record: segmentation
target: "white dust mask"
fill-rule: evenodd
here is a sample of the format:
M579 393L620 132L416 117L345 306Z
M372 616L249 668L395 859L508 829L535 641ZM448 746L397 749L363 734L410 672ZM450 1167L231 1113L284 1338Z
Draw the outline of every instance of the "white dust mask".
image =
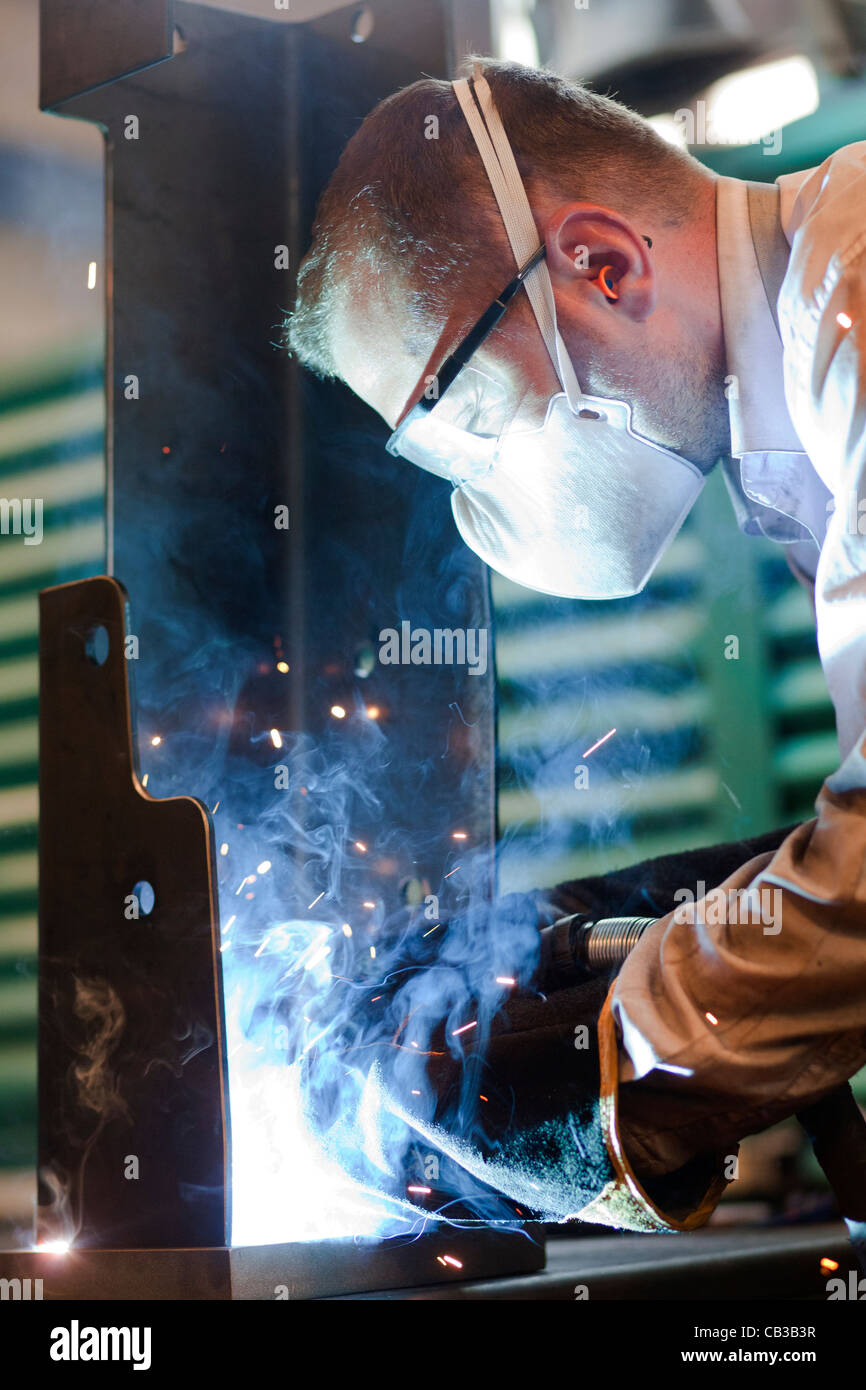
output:
M453 364L442 393L432 400L427 392L389 439L388 450L453 481L452 508L461 537L489 566L522 585L559 596L592 599L623 597L640 591L699 495L705 481L700 469L676 454L637 435L630 426L630 408L625 402L583 395L557 326L552 286L525 189L480 65L476 65L472 91L466 79L453 84L488 174L518 266L535 263L522 280L563 391L548 402L544 425L528 432L508 423L507 391L467 361L475 347L467 340L466 365Z

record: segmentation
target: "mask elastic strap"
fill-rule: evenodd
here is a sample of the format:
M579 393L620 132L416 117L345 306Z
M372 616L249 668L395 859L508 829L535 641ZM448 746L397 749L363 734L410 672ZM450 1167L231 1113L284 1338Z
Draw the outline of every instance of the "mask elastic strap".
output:
M460 78L452 84L487 172L517 264L523 265L538 247L539 239L529 202L513 153L480 64L474 64L473 86L481 111L477 107L468 81ZM569 356L557 327L555 301L548 268L543 259L529 274L524 284L534 314L558 378L573 411L581 409L582 394Z

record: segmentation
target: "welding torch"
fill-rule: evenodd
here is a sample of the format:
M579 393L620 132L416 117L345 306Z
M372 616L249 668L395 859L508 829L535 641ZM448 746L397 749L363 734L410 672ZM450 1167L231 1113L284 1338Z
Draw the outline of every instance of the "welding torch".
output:
M560 918L541 930L540 979L549 987L554 985L563 986L576 983L592 975L621 966L644 932L657 919L637 916L622 916L597 919L586 913L574 913Z

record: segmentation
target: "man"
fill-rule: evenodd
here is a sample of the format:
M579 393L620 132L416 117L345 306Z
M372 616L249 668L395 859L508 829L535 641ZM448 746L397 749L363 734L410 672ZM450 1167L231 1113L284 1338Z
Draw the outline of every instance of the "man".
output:
M512 64L474 61L471 80L419 82L379 105L352 138L321 201L289 328L289 347L313 371L342 378L389 422L391 451L451 480L454 518L464 539L497 570L539 590L586 599L638 592L722 454L734 457L725 475L742 529L783 542L797 576L814 588L820 653L837 714L842 763L817 797L817 817L729 873L712 900L662 915L644 935L610 986L597 1023L601 1105L593 1114L606 1146L595 1189L574 1181L579 1197L535 1204L638 1228L683 1229L705 1220L725 1186L739 1139L828 1095L866 1062L866 551L858 522L866 494L866 143L842 149L819 168L761 186L715 176L623 108L551 75ZM474 1171L530 1204L534 1187L502 1169L478 1163ZM567 1145L545 1133L536 1147L565 1160Z

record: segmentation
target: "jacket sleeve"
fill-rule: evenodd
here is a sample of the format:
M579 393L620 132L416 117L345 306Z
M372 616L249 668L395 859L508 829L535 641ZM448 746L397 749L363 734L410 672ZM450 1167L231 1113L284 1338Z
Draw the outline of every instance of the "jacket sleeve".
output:
M804 1108L849 1078L866 1062L866 789L866 752L857 746L840 771L846 782L859 774L860 787L835 791L830 778L816 800L817 818L794 829L775 853L756 857L696 903L685 903L649 928L611 985L609 1019L599 1021L617 1040L618 1139L634 1170L647 1179L671 1173L697 1156L712 1153L734 1156L740 1139Z
M810 175L800 189L792 211L792 256L778 304L786 398L792 421L815 470L832 495L815 583L815 603L821 661L835 708L842 758L846 758L866 730L866 141L836 153Z
M801 182L790 218L791 258L778 304L787 405L798 436L833 500L816 576L815 604L822 664L835 708L843 763L817 796L816 819L794 829L777 850L747 862L702 902L663 917L644 935L611 988L609 1013L600 1020L618 1046L616 1130L622 1150L647 1182L658 1180L703 1153L735 1154L739 1139L807 1106L853 1075L866 1059L866 394L866 143L838 152Z

